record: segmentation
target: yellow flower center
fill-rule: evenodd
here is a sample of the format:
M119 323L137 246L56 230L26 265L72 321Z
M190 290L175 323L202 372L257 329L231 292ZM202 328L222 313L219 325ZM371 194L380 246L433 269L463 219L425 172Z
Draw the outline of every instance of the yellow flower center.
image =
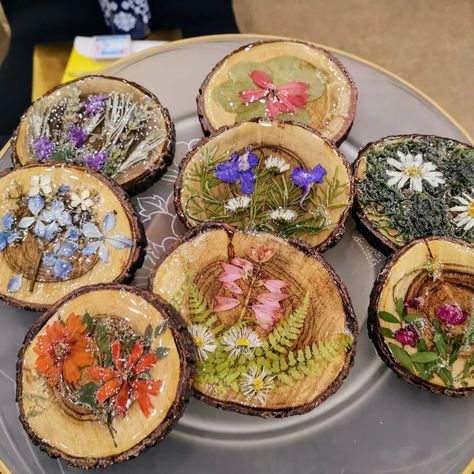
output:
M196 347L200 348L204 347L204 338L200 337L194 337L193 340Z
M250 342L248 338L240 338L236 339L236 345L240 347L248 347L250 346Z
M473 201L468 205L467 210L467 214L470 216L468 217L474 218L474 201Z
M264 383L262 379L260 378L256 378L255 380L254 378L253 384L254 390L258 392L259 391L261 391L264 387Z
M420 167L419 166L411 165L413 166L409 166L404 169L404 173L408 175L408 176L412 178L416 177L420 177L422 175L422 171Z
M57 359L61 359L68 355L69 351L69 346L65 341L61 341L56 345L54 349L55 353Z

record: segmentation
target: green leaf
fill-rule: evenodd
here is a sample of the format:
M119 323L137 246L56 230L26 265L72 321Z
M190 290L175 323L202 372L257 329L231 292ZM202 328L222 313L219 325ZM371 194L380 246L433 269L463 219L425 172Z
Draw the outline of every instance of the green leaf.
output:
M451 372L445 367L443 367L439 369L437 373L440 378L447 387L450 388L453 386L453 378Z
M459 348L459 352L463 352L468 350L471 346L473 340L474 334L474 316L471 314L468 319L467 324L467 328L464 334L464 336L461 347Z
M421 319L420 316L419 316L415 314L406 314L408 315L404 315L403 318L406 322L414 323L420 319Z
M157 337L163 334L167 330L168 326L168 322L169 321L165 320L155 328L155 332L154 333L155 337Z
M266 104L259 101L257 101L250 104L244 106L244 109L240 111L236 114L235 120L236 122L245 121L255 118L262 117L266 117Z
M76 393L78 400L83 404L91 408L96 408L97 404L96 396L99 386L94 382L90 382L80 388Z
M153 333L153 330L151 325L149 324L146 328L144 334L144 338L146 342L147 342L151 341Z
M435 330L435 336L433 337L433 341L441 358L446 359L447 357L447 347L444 339L443 336L439 330Z
M165 347L160 346L155 349L156 358L157 357L158 359L162 359L168 356L170 349Z
M243 61L235 64L229 68L228 75L231 80L235 82L249 82L245 89L253 88L257 88L251 80L250 76L251 72L256 71L263 71L269 75L273 74L271 70L265 63L257 62Z
M412 362L423 363L425 363L432 362L438 359L439 359L439 354L438 354L434 352L420 352L410 355Z
M398 324L400 322L398 318L394 315L393 314L386 311L379 311L378 316L379 318L391 323L396 323Z
M248 107L242 100L239 94L243 91L258 87L249 82L241 81L234 82L230 80L224 82L216 87L212 91L212 98L217 103L227 112L232 113L237 113L244 112ZM254 102L255 104L260 102Z
M380 333L385 337L394 339L394 334L392 330L388 328L382 327L380 329Z
M281 120L290 121L301 122L306 124L310 124L311 120L311 118L309 114L306 109L302 108L298 108L296 113L280 113L277 118Z
M404 349L397 345L392 343L388 343L389 347L392 353L401 365L408 369L408 370L413 371L413 365L412 360L409 355Z
M94 320L90 314L91 313L86 312L83 316L82 318L82 322L87 325L87 330L90 334L93 331L94 327Z
M396 311L400 318L403 318L404 314L404 303L403 299L399 298L396 301Z

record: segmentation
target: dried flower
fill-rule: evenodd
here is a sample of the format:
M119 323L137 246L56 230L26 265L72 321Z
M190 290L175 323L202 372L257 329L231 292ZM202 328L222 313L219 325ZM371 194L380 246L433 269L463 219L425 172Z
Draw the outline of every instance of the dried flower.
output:
M255 331L248 327L238 328L240 327L234 327L225 333L222 339L222 344L225 348L225 352L230 352L235 357L242 355L244 355L248 357L252 355L255 348L260 347L262 343L258 335Z
M68 137L71 143L77 148L79 148L83 146L87 140L88 139L88 135L87 131L83 128L77 125L73 124L71 124L68 130Z
M298 187L302 188L303 192L302 196L300 200L300 206L304 211L303 203L309 193L311 188L314 183L321 183L326 175L326 170L320 163L311 170L311 171L301 167L298 167L293 170L291 174L291 181Z
M91 153L86 153L83 158L85 163L91 168L97 171L101 171L104 167L108 159L108 153L105 149L103 151Z
M437 310L437 314L438 318L449 326L453 326L458 325L464 323L468 316L468 312L462 309L457 305L448 304L444 304L439 306Z
M289 223L295 220L298 216L296 212L290 209L278 208L279 209L272 210L269 214L269 219L275 222L282 223Z
M417 328L414 324L411 323L406 326L395 331L394 335L396 340L402 344L410 345L411 347L415 347L418 340L419 340L420 336L419 332Z
M33 148L36 156L42 161L49 159L53 155L55 148L54 143L46 137L41 137L34 140L33 144Z
M207 360L208 354L214 352L217 347L214 336L211 332L206 326L198 324L194 324L190 326L189 330L193 339L194 345L196 346L198 357L202 360Z
M256 176L253 170L258 164L259 158L248 148L244 154L240 155L237 153L233 153L228 161L216 165L215 170L215 176L222 181L228 183L233 184L240 181L240 189L243 194L252 194L254 190L254 185L256 180Z
M282 158L281 158L277 156L269 156L265 159L264 164L266 169L271 172L276 173L283 173L289 170L290 166L288 162Z
M250 205L251 199L247 196L238 196L228 200L224 206L226 210L233 213L237 213L242 211L246 209Z
M98 94L96 95L92 95L88 97L85 101L85 110L88 115L94 115L98 113L103 111L105 107L105 102L109 96L106 94Z
M246 373L242 374L242 381L240 385L243 394L249 399L256 398L260 404L264 405L269 393L274 387L273 376L268 373L265 368L261 368L261 370L254 366Z
M421 297L414 297L412 298L407 298L409 299L405 300L404 305L406 308L416 308L422 306L424 302L424 299Z

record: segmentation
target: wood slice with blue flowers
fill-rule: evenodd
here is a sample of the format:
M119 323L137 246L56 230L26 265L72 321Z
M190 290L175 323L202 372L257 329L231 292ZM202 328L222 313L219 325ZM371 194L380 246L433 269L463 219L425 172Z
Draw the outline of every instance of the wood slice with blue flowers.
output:
M135 272L143 263L146 244L144 231L126 194L119 186L99 173L83 167L62 163L49 164L31 164L20 168L6 170L0 176L0 215L1 219L0 244L0 298L10 304L37 311L44 310L70 292L91 284L131 281Z
M189 229L206 221L226 223L243 230L263 231L285 238L298 237L314 248L323 251L333 245L342 237L353 196L353 182L350 166L339 150L328 140L322 137L313 129L302 124L264 119L257 119L227 127L223 127L197 143L181 162L175 186L175 205L178 216Z
M375 247L386 254L390 254L413 240L433 235L446 236L461 239L469 243L474 243L474 148L467 144L459 142L453 139L427 135L401 135L386 137L364 146L354 164L355 186L354 216L360 230Z
M52 89L30 106L22 117L12 140L13 161L18 167L32 162L64 162L88 167L103 174L125 188L129 195L144 190L163 175L172 161L175 143L175 130L167 109L161 105L156 96L138 84L119 78L104 76L85 76Z
M450 396L466 396L474 393L474 246L461 240L448 237L428 237L413 242L394 254L378 277L371 295L368 322L369 335L383 361L403 379L424 389Z

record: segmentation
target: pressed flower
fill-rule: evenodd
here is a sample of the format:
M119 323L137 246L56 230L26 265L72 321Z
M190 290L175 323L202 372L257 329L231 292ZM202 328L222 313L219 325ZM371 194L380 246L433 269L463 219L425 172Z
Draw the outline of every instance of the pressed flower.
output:
M240 189L243 194L252 194L254 190L254 186L256 179L254 169L258 164L259 158L248 149L243 154L233 153L228 161L216 165L215 170L215 176L220 180L227 183L234 184L240 181Z
M121 345L120 341L115 341L111 347L112 357L115 369L111 369L102 367L89 367L89 376L94 380L103 383L96 393L97 402L101 404L114 397L114 403L115 413L121 416L125 416L126 412L133 401L137 400L144 416L149 417L153 408L149 395L157 395L162 385L161 380L148 380L137 378L142 374L150 370L157 363L157 357L155 353L151 352L144 354L144 349L141 341L137 341L131 351L129 358L125 361L121 355Z
M451 207L450 211L457 214L454 220L456 226L462 228L467 231L472 229L474 226L474 197L466 193L462 193L462 196L455 196L454 198L459 204L459 205ZM474 189L470 192L474 194Z
M196 346L198 357L202 360L207 360L208 353L216 351L217 346L215 343L215 339L212 333L205 325L194 324L190 326L189 330L193 339L194 345Z
M44 196L47 196L52 193L52 188L51 184L52 180L51 176L47 175L36 175L32 177L30 183L30 187L28 191L28 196L32 197L40 194Z
M54 143L46 137L41 137L34 140L33 145L34 152L37 157L42 161L49 159L53 155L55 148Z
M64 322L56 321L47 325L45 335L38 336L34 351L38 356L35 363L36 370L43 375L50 386L54 386L58 384L62 377L66 383L75 383L81 378L81 369L90 366L93 361L92 348L93 346L91 338L85 335L87 325L82 322L80 316L73 313L72 312Z
M55 277L63 280L68 277L73 268L72 263L67 259L74 255L78 248L78 243L67 241L60 245L59 241L55 246L54 252L50 252L45 254L42 259L42 263L46 268L51 268Z
M282 308L273 304L255 304L251 307L254 312L257 324L265 331L268 333L270 332L278 321L278 313L282 312Z
M68 130L68 137L70 142L77 148L82 147L88 139L88 135L87 131L83 128L75 124L71 124Z
M437 310L437 314L438 318L449 326L453 326L461 324L465 322L468 316L468 311L464 310L457 305L448 304L444 304L439 306Z
M396 169L394 170L386 170L386 174L390 177L386 184L392 186L396 185L401 190L408 182L410 189L416 192L421 192L423 189L423 180L427 181L431 186L436 187L446 182L441 172L437 171L437 167L434 163L427 161L423 161L422 154L418 153L414 158L409 152L405 155L401 151L397 151L398 161L392 158L387 158L387 163Z
M241 376L242 380L240 386L243 394L249 399L257 399L260 404L265 404L269 393L274 387L274 377L267 372L265 368L257 369L257 367L252 367L249 371Z
M86 99L84 104L86 113L89 115L94 115L98 113L103 111L105 107L105 102L109 96L105 94L97 94L90 96Z
M242 211L249 207L251 200L248 196L238 196L233 198L232 198L227 201L224 207L227 211L234 213L237 213Z
M258 263L265 263L269 261L274 256L275 252L272 248L261 247L257 249L255 247L251 246L247 251L247 255L254 261Z
M13 229L14 220L14 216L10 213L5 213L2 218L2 230L0 233L0 252L4 250L7 246L15 242L19 238L20 234L17 230Z
M234 282L240 279L247 280L253 270L253 264L247 260L239 257L234 257L231 261L231 263L221 262L223 270L218 279L219 281L223 283L223 287L236 294L243 294L242 289Z
M273 173L283 173L289 170L290 166L288 162L282 158L274 156L270 156L265 159L264 163L265 169Z
M419 307L423 305L424 301L423 297L412 297L414 298L409 298L405 300L404 305L405 307L410 308L415 308Z
M43 196L36 195L28 199L27 207L32 215L22 217L17 226L22 229L33 228L34 235L42 239L51 240L58 231L58 227L55 221L51 222L47 220L49 217L47 213L46 217L43 212L42 213L45 203Z
M90 196L90 189L85 189L78 194L73 192L70 195L71 200L70 201L70 205L75 208L79 207L84 211L90 208L94 203Z
M309 84L301 81L293 81L277 86L273 84L272 79L268 74L263 71L254 70L250 73L250 77L254 85L260 89L252 89L240 92L240 96L243 103L247 105L257 101L265 100L267 108L266 110L268 117L275 118L281 113L293 113L297 112L297 108L301 108L305 106L309 96L308 92Z
M18 275L13 275L9 280L8 284L7 285L7 291L10 293L14 293L16 292L22 287L23 283L23 275L21 274L16 274Z
M321 164L317 164L311 171L301 167L298 167L293 170L291 174L291 180L296 186L300 187L304 191L300 200L300 207L304 210L303 204L310 191L310 190L315 183L317 184L322 182L326 174L326 170Z
M83 159L87 166L97 171L101 171L104 167L108 159L108 152L105 150L97 152L84 154Z
M406 345L410 345L411 347L415 347L418 340L419 340L420 336L419 332L417 328L414 324L411 323L406 326L402 328L396 330L394 334L395 339L402 344Z
M272 210L269 214L269 219L275 222L280 223L289 223L294 221L297 217L298 216L296 212L290 209L279 208Z
M249 327L233 327L225 333L222 339L222 344L225 348L225 350L235 357L242 355L251 356L255 348L260 347L262 343L257 333Z
M268 279L263 282L263 283L265 287L266 288L271 292L279 293L284 288L289 286L289 283L285 281L276 279Z
M214 308L213 311L217 313L218 312L223 312L228 311L234 308L240 304L239 300L235 298L222 296L217 296L215 297L217 304Z
M433 259L429 259L427 263L425 264L423 268L432 278L436 280L437 279L441 276L441 273L443 268L443 264L439 261Z

